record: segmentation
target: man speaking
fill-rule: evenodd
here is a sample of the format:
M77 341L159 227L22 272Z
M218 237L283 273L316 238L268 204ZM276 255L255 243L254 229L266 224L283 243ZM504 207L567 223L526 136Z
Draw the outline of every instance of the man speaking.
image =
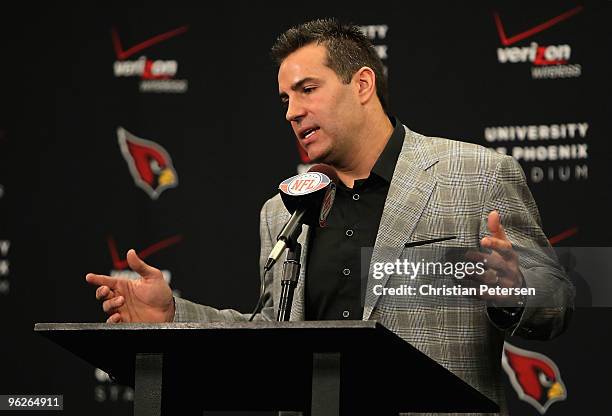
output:
M294 296L291 320L375 319L499 404L502 413L506 413L502 387L500 357L506 332L530 338L550 339L564 330L573 306L573 288L556 262L540 264L518 255L514 247L549 247L541 228L539 215L522 171L514 159L473 144L425 136L412 131L387 112L386 87L382 64L369 40L355 27L327 19L308 22L283 32L271 50L277 64L279 97L295 135L311 160L332 166L339 179L335 201L325 228L308 227L301 235L303 271ZM511 291L496 291L483 297L487 300L464 308L423 307L416 313L408 307L391 307L368 293L362 302L360 255L362 247L401 249L406 243L437 239L454 235L454 246L488 248L486 272L475 276L473 281L493 287L533 289L537 295L521 300ZM132 249L127 254L128 265L142 277L135 281L88 273L85 280L98 286L96 293L110 322L200 322L249 319L250 314L218 309L175 298L159 270L143 262ZM263 204L260 227L261 247L260 263L262 270L278 235L290 216L278 195ZM282 266L280 261L265 275L262 311L254 317L258 320L274 320L277 314ZM509 300L515 302L515 307L496 307Z

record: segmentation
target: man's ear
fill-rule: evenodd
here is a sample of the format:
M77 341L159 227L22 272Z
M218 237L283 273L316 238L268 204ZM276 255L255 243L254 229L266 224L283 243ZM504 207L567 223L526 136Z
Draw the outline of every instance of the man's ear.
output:
M357 71L353 76L353 80L356 84L358 92L360 102L363 104L367 103L373 96L376 96L376 76L374 72L370 67L364 66Z

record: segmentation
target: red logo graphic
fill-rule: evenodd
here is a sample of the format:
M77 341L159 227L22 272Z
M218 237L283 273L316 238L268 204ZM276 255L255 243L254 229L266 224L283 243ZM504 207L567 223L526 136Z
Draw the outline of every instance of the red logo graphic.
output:
M579 227L575 226L575 227L570 228L550 238L549 237L549 242L552 246L568 238L577 234L579 230Z
M543 31L573 16L583 10L583 6L578 6L538 25L510 37L507 37L498 12L494 12L494 17L501 43L505 46L508 46L519 41L527 38Z
M111 32L112 42L117 59L113 65L113 73L116 78L140 77L139 90L142 93L185 93L188 88L188 80L184 79L175 79L178 73L179 63L176 59L150 59L145 56L141 56L136 59L128 60L132 56L162 42L187 32L189 26L185 25L153 37L126 49L124 49L117 30L112 27Z
M561 379L560 372L557 366L551 359L544 355L533 351L523 349L516 347L505 341L502 357L502 365L520 399L532 405L543 415L552 403L566 399L567 395L565 386Z
M186 25L153 37L127 49L124 51L117 30L114 28L111 29L111 33L113 44L117 58L118 59L122 60L126 59L132 55L145 49L186 32L190 26Z
M305 193L315 188L315 180L311 179L304 179L302 180L298 179L294 181L294 183L290 186L290 190L294 193L299 194Z
M158 242L140 251L137 251L138 256L143 260L153 254L178 243L182 240L182 235L176 235ZM114 270L123 270L128 268L127 260L121 260L116 244L112 236L108 236L107 241L113 264Z
M551 19L510 37L507 36L502 22L498 12L494 12L494 18L501 44L507 48L498 48L498 61L501 63L511 63L532 62L534 66L561 65L567 64L571 56L571 46L567 44L542 46L535 42L531 42L530 46L515 47L507 47L525 39L526 39L551 27L575 15L583 10L583 6L578 6Z
M286 194L297 196L313 193L325 187L330 183L330 179L325 175L318 172L308 172L303 174L297 175L285 180L279 185L279 189Z
M129 132L120 126L117 130L118 140L123 156L128 164L131 173L136 185L143 189L153 199L157 199L164 190L178 186L178 177L169 155L163 147L151 141L139 138Z

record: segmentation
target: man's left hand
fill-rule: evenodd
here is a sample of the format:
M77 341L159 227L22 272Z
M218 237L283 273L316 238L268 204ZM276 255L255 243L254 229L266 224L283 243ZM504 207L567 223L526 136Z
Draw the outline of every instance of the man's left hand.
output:
M481 239L480 243L482 248L490 249L492 253L472 252L468 256L471 260L476 261L484 262L486 266L486 272L480 275L474 274L470 277L476 285L484 284L490 287L515 288L519 288L523 286L523 276L519 267L518 255L513 249L512 244L506 235L502 225L500 215L498 211L491 211L488 216L487 224L490 235ZM499 305L516 306L516 304L512 305L519 297L511 295L510 296L498 294L492 295L486 293L480 297Z

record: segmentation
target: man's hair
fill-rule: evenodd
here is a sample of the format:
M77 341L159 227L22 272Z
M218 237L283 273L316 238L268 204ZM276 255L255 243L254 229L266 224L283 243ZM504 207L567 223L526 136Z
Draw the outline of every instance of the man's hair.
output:
M271 50L271 57L279 67L283 61L288 55L305 46L314 43L324 45L327 50L327 60L326 65L333 70L345 84L349 84L353 76L360 68L366 66L372 69L375 74L376 93L385 112L387 108L387 81L383 71L383 65L372 44L362 32L359 27L351 24L343 24L333 18L313 20L291 28L286 31L278 37Z

